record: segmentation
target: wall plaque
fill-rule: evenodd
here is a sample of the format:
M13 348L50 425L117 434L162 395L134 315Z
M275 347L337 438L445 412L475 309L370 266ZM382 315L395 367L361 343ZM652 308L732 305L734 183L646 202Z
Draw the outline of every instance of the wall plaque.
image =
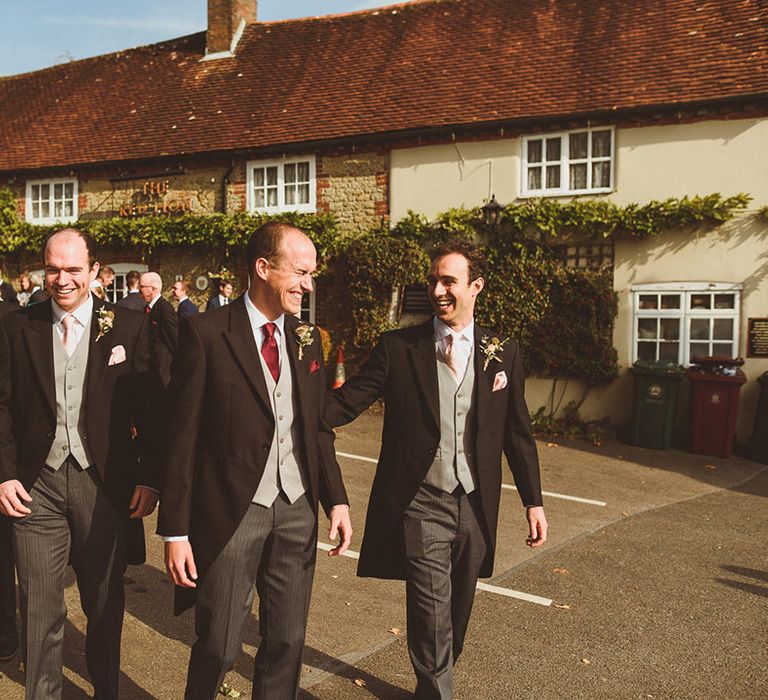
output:
M768 358L768 318L748 318L747 346L747 357L752 358Z

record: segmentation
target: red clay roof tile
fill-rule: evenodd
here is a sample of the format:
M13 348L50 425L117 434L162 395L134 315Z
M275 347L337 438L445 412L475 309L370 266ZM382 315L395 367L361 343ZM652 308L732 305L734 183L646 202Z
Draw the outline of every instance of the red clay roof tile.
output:
M432 127L547 118L570 114L704 101L768 93L768 13L764 0L645 0L640 4L623 0L424 0L415 3L344 15L256 24L247 28L234 58L203 62L205 33L0 79L0 170L4 171L293 144Z

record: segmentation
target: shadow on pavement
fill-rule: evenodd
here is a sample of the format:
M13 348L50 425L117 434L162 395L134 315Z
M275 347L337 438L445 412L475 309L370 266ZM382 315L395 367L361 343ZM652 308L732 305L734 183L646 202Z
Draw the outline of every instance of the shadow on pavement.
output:
M732 579L717 577L715 581L722 584L744 592L764 597L768 597L768 585L763 585ZM739 566L729 565L721 565L721 569L745 578L757 579L759 581L768 583L768 572Z

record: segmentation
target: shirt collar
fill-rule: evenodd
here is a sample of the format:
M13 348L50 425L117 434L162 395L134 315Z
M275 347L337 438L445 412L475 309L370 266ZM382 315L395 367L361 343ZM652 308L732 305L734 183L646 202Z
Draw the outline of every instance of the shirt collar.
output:
M244 295L246 308L254 333L270 321L253 303L250 298L247 291ZM272 321L277 327L282 336L284 333L284 324L285 314L281 314L279 317Z
M466 340L473 341L474 337L474 319L471 319L469 323L460 331L455 331L436 317L433 317L433 323L435 338L436 341L441 341L449 335L453 335L455 340Z
M52 314L55 323L60 323L64 317L68 314L72 316L85 328L93 312L93 296L89 293L87 300L73 311L69 312L64 311L56 302L52 300Z
M150 302L148 302L150 309L152 309L158 300L161 296L159 293L157 296L153 298Z

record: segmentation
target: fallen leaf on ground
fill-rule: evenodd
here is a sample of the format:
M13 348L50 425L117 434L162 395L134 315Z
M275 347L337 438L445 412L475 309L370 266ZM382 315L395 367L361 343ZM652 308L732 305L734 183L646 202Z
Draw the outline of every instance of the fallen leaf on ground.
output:
M219 694L229 698L239 698L242 694L227 683L222 683L218 690Z
M584 665L589 665L592 663L589 659L585 658L582 658L581 660Z
M626 517L627 516L630 514L627 512L622 512L621 515Z
M559 446L558 443L550 442L546 443L547 448L548 447L557 447Z
M717 467L716 465L708 464L704 466L707 469L713 470L717 469Z
M568 575L571 573L568 569L559 567L557 567L552 570L554 573Z
M388 633L389 632L395 636L400 635L401 631L400 628L393 627L393 628L388 629Z
M346 607L347 606L351 606L351 602L345 602Z
M333 579L337 579L338 577L338 575L332 575L331 578Z
M552 605L555 606L553 607L560 609L565 609L570 610L571 606L567 604L558 604L556 603Z
M354 684L358 686L359 687L366 687L367 685L366 681L362 678L358 678L354 680Z

